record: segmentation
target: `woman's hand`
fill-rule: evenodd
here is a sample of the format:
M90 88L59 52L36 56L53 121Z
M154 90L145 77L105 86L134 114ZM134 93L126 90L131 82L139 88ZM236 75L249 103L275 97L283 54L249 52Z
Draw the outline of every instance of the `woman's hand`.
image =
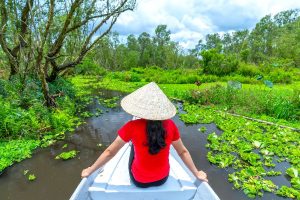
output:
M196 175L196 178L203 181L208 182L207 176L205 172L201 171L198 171Z
M83 178L87 177L93 173L93 171L91 167L89 167L87 168L82 170L81 177Z

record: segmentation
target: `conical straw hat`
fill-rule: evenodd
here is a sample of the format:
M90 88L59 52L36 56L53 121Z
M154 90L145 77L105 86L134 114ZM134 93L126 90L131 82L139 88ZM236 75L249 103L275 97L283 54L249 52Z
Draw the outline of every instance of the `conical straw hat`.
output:
M121 105L124 110L128 113L134 116L145 119L152 120L163 120L171 118L176 114L176 108L159 87L156 83L152 82L138 89L132 93L128 95L121 100Z

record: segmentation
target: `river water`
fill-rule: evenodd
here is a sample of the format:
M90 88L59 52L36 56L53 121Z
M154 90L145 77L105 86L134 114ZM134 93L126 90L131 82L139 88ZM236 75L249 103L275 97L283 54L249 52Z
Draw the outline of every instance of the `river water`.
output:
M92 164L105 148L108 145L115 139L117 130L125 123L133 117L126 113L119 107L111 109L105 109L95 101L87 108L91 111L95 111L97 107L106 110L100 117L92 117L85 120L86 123L81 125L72 133L68 133L65 139L49 147L36 150L31 158L16 164L6 170L0 177L0 200L67 200L71 195L80 181L80 174L82 169ZM249 199L240 191L232 189L232 184L227 181L227 174L232 171L227 171L210 164L206 158L207 150L205 146L207 142L206 138L208 133L215 132L220 135L222 131L212 124L185 125L177 115L173 118L180 131L182 140L190 152L197 167L208 174L209 183L213 189L222 200L236 200ZM62 152L75 149L80 152L76 158L67 161L55 160L55 156ZM29 173L34 173L37 178L35 181L29 182L23 174L23 170L29 170ZM102 91L101 94L108 98L122 95L120 92ZM284 199L272 194L265 193L263 198L258 199ZM205 125L207 129L205 133L199 133L198 128ZM284 179L278 179L275 183L280 182L286 184L289 182ZM68 144L68 148L62 149L64 144ZM100 142L103 146L99 146Z

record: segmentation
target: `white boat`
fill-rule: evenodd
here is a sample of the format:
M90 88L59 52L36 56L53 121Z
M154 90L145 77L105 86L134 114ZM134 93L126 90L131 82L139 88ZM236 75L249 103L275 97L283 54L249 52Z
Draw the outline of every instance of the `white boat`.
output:
M219 200L219 198L208 183L197 180L191 172L185 165L173 147L171 145L169 158L170 166L170 173L167 181L163 185L154 187L144 188L138 188L131 182L128 170L128 166L131 144L127 143L120 150L104 167L96 171L87 178L83 178L71 197L70 200L146 200Z

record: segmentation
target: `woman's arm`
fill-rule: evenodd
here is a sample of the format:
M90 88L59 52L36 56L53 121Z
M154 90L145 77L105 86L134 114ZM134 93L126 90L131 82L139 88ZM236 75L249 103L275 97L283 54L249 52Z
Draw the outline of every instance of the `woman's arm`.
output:
M115 156L120 149L124 146L125 142L118 136L114 141L99 157L92 166L91 166L87 168L82 171L81 176L82 178L88 176L108 162L109 160Z
M201 180L208 182L207 176L205 172L201 171L198 171L198 170L195 165L189 152L182 142L182 140L180 139L177 140L172 142L172 144L178 154L181 158L185 164L196 177Z

